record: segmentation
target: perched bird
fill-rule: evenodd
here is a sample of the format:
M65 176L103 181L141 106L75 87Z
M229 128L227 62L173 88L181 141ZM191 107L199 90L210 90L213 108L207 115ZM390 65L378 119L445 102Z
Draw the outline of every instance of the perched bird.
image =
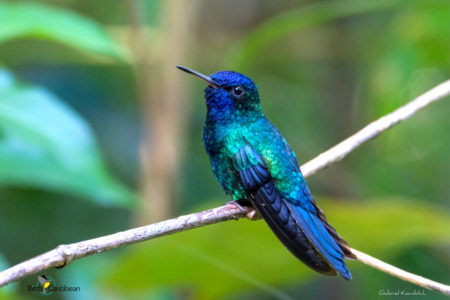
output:
M279 131L265 116L262 110L257 87L253 81L245 75L231 71L221 71L207 76L182 66L176 66L181 70L194 75L206 82L208 86L205 90L207 113L203 136L203 141L211 162L213 171L225 192L231 195L234 200L243 203L250 202L260 214L283 244L299 259L309 267L323 274L330 275L340 274L345 279L351 279L351 274L343 259L354 257L348 245L328 222L322 210L317 206L303 177L294 152Z

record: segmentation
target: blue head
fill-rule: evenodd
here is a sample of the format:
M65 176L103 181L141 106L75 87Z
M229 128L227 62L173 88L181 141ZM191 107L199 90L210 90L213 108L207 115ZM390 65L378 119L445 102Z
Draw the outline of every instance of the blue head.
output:
M177 66L179 69L197 76L209 85L205 90L205 95L208 112L208 117L212 117L221 119L228 118L234 118L237 116L252 116L257 117L262 116L262 111L259 98L258 89L255 83L248 76L232 71L220 71L207 76L192 70L185 67Z

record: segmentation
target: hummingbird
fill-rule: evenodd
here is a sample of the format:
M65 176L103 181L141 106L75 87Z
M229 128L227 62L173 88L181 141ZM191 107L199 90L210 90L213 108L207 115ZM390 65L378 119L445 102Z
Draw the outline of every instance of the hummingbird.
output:
M250 204L255 208L278 238L292 254L312 269L323 274L333 276L338 274L349 281L353 277L345 263L344 258L351 259L355 258L348 245L328 222L323 212L316 204L301 172L295 153L277 128L265 117L261 105L257 85L246 75L232 71L219 71L208 76L183 66L176 66L181 70L196 76L207 84L205 91L207 113L203 133L203 142L211 163L213 172L226 194L239 204Z

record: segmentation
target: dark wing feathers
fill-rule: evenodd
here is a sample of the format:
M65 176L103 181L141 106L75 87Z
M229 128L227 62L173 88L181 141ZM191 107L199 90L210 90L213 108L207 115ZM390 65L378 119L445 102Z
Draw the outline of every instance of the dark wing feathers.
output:
M232 159L234 170L253 204L260 213L277 236L292 253L310 267L319 272L329 275L335 275L337 270L345 279L350 279L351 275L344 262L343 256L353 257L347 244L336 232L334 228L328 223L322 211L316 205L306 185L303 192L307 201L299 201L295 202L285 200L276 189L273 181L261 155L256 152L248 143L238 151Z
M247 191L251 191L261 186L270 179L270 176L261 157L249 146L247 146L240 149L234 157L232 161L235 171L239 173L243 187Z
M327 262L322 259L299 226L296 220L287 207L287 202L277 193L273 182L269 182L250 195L251 200L253 204L263 217L269 226L285 246L299 259L314 270L327 275L335 275L336 273Z

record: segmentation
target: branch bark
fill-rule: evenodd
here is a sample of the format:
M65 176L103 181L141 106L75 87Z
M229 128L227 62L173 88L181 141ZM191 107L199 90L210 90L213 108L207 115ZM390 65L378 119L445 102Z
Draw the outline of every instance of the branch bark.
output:
M191 214L149 225L136 228L121 232L76 243L61 245L52 250L16 265L0 273L0 287L29 275L34 274L52 267L62 267L69 264L74 260L120 247L199 227L230 220L246 217L251 218L254 214L254 210L248 207L242 208L231 203L213 209ZM419 110L436 101L450 94L450 80L435 87L402 107L370 124L352 136L318 156L301 167L305 177L309 176L333 163L338 161L365 142L379 135L379 134L411 116ZM431 290L435 290L450 296L450 286L445 285L402 270L381 261L357 250L351 249L358 261L389 274L417 285Z

